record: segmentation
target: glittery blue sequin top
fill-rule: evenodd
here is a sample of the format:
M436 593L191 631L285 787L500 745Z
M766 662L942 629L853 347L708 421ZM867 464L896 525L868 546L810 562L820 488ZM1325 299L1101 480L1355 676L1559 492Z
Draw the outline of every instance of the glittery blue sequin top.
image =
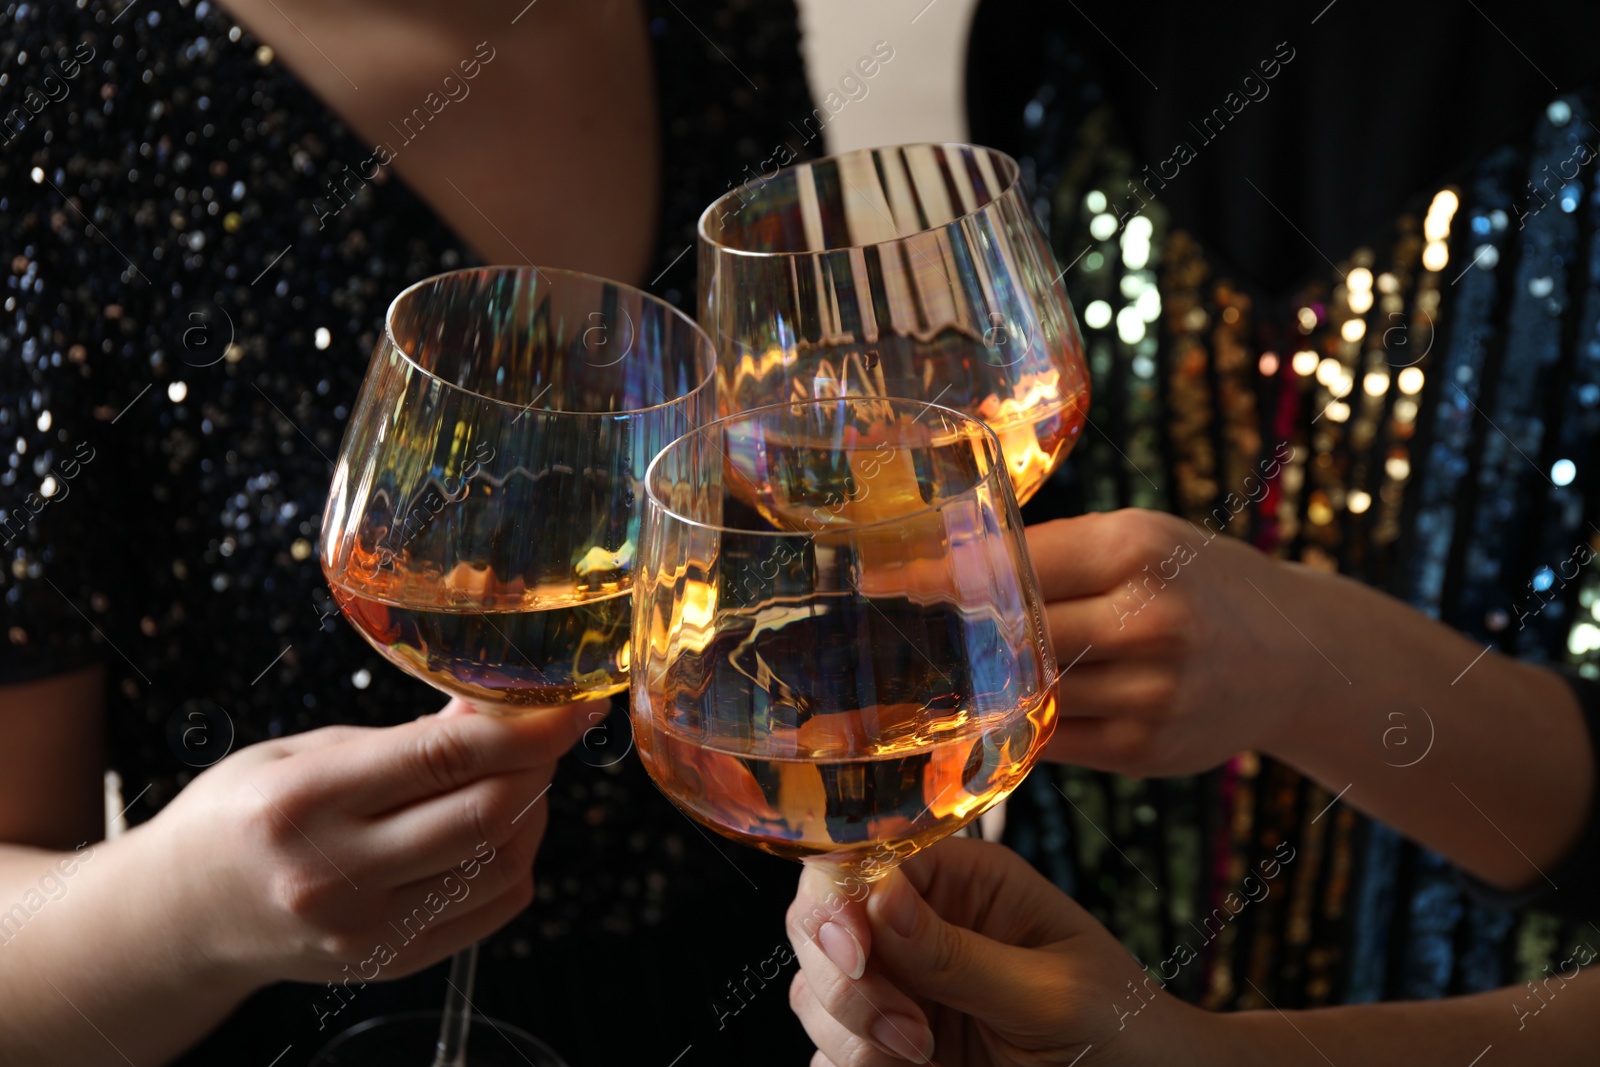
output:
M1368 5L1159 5L1156 11L1098 2L1051 11L1017 0L984 0L976 17L967 78L974 138L1014 153L1029 177L1082 324L1093 383L1094 426L1027 517L1136 505L1173 511L1289 560L1367 580L1494 649L1568 670L1596 728L1600 647L1600 453L1600 138L1593 92L1558 91L1504 40L1482 9L1375 11ZM1474 991L1536 978L1593 932L1600 836L1595 829L1547 890L1515 901L1491 894L1288 768L1247 753L1210 775L1141 782L1070 768L1041 768L1010 801L1007 839L1100 918L1151 968L1193 953L1168 988L1211 1007L1284 1008ZM1572 6L1517 36L1566 85L1597 84L1593 60L1572 50L1595 15ZM1374 740L1375 756L1397 767L1426 753L1432 728L1421 709ZM1292 848L1275 890L1237 915L1222 903L1248 870ZM1395 60L1369 79L1352 57L1388 51Z

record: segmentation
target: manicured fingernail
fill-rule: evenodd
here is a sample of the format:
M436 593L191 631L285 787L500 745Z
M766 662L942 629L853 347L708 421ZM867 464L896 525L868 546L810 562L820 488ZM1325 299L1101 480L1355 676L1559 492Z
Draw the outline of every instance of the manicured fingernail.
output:
M818 930L817 940L825 955L849 977L853 980L860 979L864 973L866 962L865 954L858 940L848 928L833 922L824 922Z
M874 895L879 898L878 914L894 931L902 937L910 937L915 933L919 918L918 902L915 898L915 892L904 877L892 877L876 887Z
M889 1013L880 1017L872 1026L871 1031L874 1039L897 1056L919 1064L930 1063L934 1048L934 1038L927 1026L915 1019L896 1013Z

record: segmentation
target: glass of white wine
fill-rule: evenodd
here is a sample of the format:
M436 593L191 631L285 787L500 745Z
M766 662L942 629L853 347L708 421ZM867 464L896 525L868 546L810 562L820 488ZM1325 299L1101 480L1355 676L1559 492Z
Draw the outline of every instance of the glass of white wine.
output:
M634 601L630 707L639 754L658 787L690 816L727 837L780 856L823 863L841 877L874 882L908 856L957 831L1014 789L1035 763L1055 727L1057 669L1000 439L981 421L951 409L906 399L851 397L767 406L708 423L667 446L649 468Z
M862 149L795 165L732 190L707 207L699 222L699 318L719 349L719 407L721 415L793 399L850 396L907 397L952 407L986 422L1000 436L1018 502L1026 502L1065 458L1086 424L1090 384L1081 336L1059 269L1024 192L1019 165L1003 152L968 144L912 144Z
M528 266L463 270L423 280L400 294L392 305L345 435L324 515L320 561L343 615L372 646L398 667L487 714L516 715L622 692L628 685L630 597L647 465L664 444L713 416L714 354L706 334L673 306L626 285L575 272ZM436 1035L435 1067L560 1063L546 1047L511 1026L468 1027L475 947L455 958L444 1013L403 1016L357 1027L322 1051L319 1067L417 1062Z

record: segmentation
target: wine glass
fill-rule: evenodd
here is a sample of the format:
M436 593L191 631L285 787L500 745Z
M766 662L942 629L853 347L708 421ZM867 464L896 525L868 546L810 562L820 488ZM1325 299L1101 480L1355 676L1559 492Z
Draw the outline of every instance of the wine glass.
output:
M570 271L531 267L490 267L443 274L415 284L394 299L345 435L324 516L320 550L325 575L346 618L376 650L400 668L488 714L513 715L620 692L627 688L631 584L642 509L639 492L646 467L662 445L712 417L715 354L705 333L671 305L625 285ZM402 1017L348 1034L322 1053L325 1065L403 1062L402 1050L437 1036L436 1067L461 1067L467 1054L475 947L455 957L444 1014ZM471 1064L560 1064L547 1047L492 1019L470 1047Z
M667 446L648 469L634 602L630 711L641 760L661 790L695 820L735 840L780 856L822 863L843 882L871 883L907 857L961 828L1016 787L1035 763L1055 727L1057 672L1014 494L998 437L983 422L949 408L903 398L846 397L761 407L704 425Z
M1000 436L1019 503L1030 498L1070 450L1085 423L1090 389L1077 322L1050 249L1022 191L1018 164L997 150L962 144L918 144L858 150L790 167L732 190L709 206L699 221L700 322L718 343L720 414L792 400L850 395L907 397L962 410L987 422Z

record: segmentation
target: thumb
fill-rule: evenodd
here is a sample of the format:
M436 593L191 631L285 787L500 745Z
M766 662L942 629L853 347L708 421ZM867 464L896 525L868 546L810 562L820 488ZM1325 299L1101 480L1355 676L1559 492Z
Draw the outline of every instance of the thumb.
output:
M483 712L463 697L453 695L448 703L437 712L418 717L423 719L433 717L444 719L481 714L489 717L523 722L546 721L553 717L544 713L560 712L569 717L579 737L607 715L612 704L609 697L570 704L522 707L513 712L498 710Z
M554 762L603 722L612 706L608 698L569 704L527 707L512 714L482 712L467 700L455 695L439 712L419 717L451 720L465 717L495 720L508 725L526 739L537 742L546 755L546 761Z
M419 718L433 717L448 718L477 713L475 709L463 698L458 696L452 696L447 704L437 712L426 716L419 716Z
M1049 996L1048 974L1042 966L1041 952L1009 945L946 921L921 895L902 871L896 870L874 886L866 907L872 930L872 958L906 993L931 999L958 1012L993 1022L1011 1020L1026 1012L1026 1006Z

